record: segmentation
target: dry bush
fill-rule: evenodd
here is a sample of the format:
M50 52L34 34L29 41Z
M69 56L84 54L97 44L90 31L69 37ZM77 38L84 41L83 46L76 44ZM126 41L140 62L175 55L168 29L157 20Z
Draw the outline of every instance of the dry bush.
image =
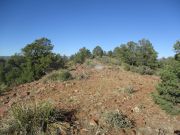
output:
M71 125L75 119L74 115L73 117L74 111L58 110L49 102L39 102L41 103L24 104L26 103L17 104L13 105L11 109L10 108L9 116L0 121L0 134L5 135L41 135L39 134L47 135L54 134L58 131L62 131L66 132L70 129L64 127L63 125L67 125L67 124Z
M125 115L120 111L116 111L118 112L109 112L104 115L104 119L107 124L111 127L119 129L120 128L133 128L134 126L134 122L131 120Z
M49 82L54 81L65 81L73 79L72 78L72 77L71 73L67 70L58 70L60 71L56 71L49 74L44 80L44 82L46 82L51 81Z

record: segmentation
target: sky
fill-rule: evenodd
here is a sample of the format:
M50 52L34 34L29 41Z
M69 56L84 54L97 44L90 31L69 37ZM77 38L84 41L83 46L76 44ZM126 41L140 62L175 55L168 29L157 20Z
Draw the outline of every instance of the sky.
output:
M85 47L91 50L96 46L99 45L106 51L111 50L120 45L129 41L133 41L138 42L139 39L145 38L151 41L155 49L159 53L159 57L166 57L174 55L173 48L173 44L178 40L180 40L180 0L0 0L0 56L7 56L12 55L15 53L19 53L24 46L41 37L46 37L51 40L54 47L53 51L62 55L71 55L78 51L81 47Z

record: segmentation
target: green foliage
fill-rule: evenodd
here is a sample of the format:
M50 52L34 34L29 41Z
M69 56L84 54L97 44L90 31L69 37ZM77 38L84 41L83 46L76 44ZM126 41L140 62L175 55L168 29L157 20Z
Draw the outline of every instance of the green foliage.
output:
M173 48L174 46L174 50L176 54L175 55L175 59L179 61L180 61L180 41L178 41L174 44Z
M123 63L123 69L127 71L130 71L131 67L129 64Z
M24 66L25 59L24 57L17 54L16 54L12 56L5 62L5 63L1 71L3 71L3 75L4 77L2 78L5 78L1 81L4 81L2 82L9 86L10 85L19 83L20 77L22 70L22 66Z
M107 54L108 57L113 57L113 52L112 51L108 51Z
M66 70L59 70L61 71L57 71L53 72L46 77L48 78L45 78L45 82L48 81L66 81L72 79L72 76L70 72Z
M7 85L6 85L3 83L1 83L0 86L0 95L4 92L6 91Z
M180 108L172 103L173 102L170 102L164 99L163 97L156 93L153 93L152 95L153 99L156 104L161 105L159 106L169 114L173 115L177 115L180 114Z
M97 60L105 64L114 65L121 65L121 63L118 59L109 57L107 56L104 56L96 58Z
M52 45L50 40L46 38L41 38L36 40L33 43L29 44L23 48L21 53L20 54L16 54L12 56L6 60L2 59L0 59L0 83L2 83L8 86L15 85L28 82L39 79L48 72L55 70L59 68L63 68L67 59L64 56L63 59L60 55L52 53L53 45Z
M97 56L102 57L103 55L103 50L100 46L96 46L93 50L93 54L96 58Z
M2 59L0 59L0 83L4 83L5 81L5 68L6 60Z
M32 43L27 45L26 47L22 49L22 52L26 59L26 63L25 68L30 68L30 72L31 70L33 73L33 79L38 79L42 76L45 75L46 70L48 70L48 69L53 62L53 58L54 56L52 52L53 46L51 43L51 41L45 38L41 38L41 39L36 40ZM32 81L31 79L30 81Z
M138 57L137 65L143 66L147 66L153 69L156 68L157 64L157 53L154 49L150 41L145 39L143 39L139 41L139 45L137 53Z
M128 64L132 65L136 65L137 60L137 56L136 52L137 48L137 44L135 42L131 41L126 44L128 45L122 45L120 49L120 56L122 60L123 61Z
M179 54L180 52L180 41L179 40L177 41L176 42L173 47L174 47L174 50L176 54Z
M180 103L180 63L174 61L174 64L172 65L166 66L164 70L161 73L161 78L162 82L159 85L157 89L159 94L165 99L175 104Z
M155 69L157 66L157 53L154 49L152 45L149 40L143 39L136 43L132 41L131 41L126 44L122 44L120 47L116 47L113 52L113 55L114 57L119 59L125 63L130 65L133 66L146 66L152 69Z
M118 128L133 128L134 126L134 124L132 120L131 120L125 115L121 112L109 112L105 114L105 119L106 123L112 127L120 129Z
M140 73L142 75L153 75L154 74L154 70L147 66L138 66L140 67L131 66L131 69L130 70L134 72Z
M120 47L115 47L113 51L113 57L120 59L121 59L121 51ZM122 44L121 46L123 46Z
M162 58L158 60L159 68L163 68L167 66L168 65L172 65L170 64L174 62L174 57L169 57L167 58Z
M180 109L178 109L178 105L180 104L180 62L175 60L172 60L170 64L171 65L165 65L161 72L160 71L161 79L162 80L159 84L157 88L157 95L154 96L155 102L159 104L163 109L170 113L172 113L176 112L180 113Z
M132 66L128 64L123 64L124 66L124 70L129 71L130 71L138 73L142 75L152 75L156 72L154 70L147 66Z
M91 67L95 67L95 65L96 65L92 59L87 59L85 62L85 63L87 66L93 68Z
M91 52L87 49L84 47L80 49L78 53L77 53L73 56L71 56L71 58L74 62L75 63L80 63L80 64L84 63L86 59L91 57Z

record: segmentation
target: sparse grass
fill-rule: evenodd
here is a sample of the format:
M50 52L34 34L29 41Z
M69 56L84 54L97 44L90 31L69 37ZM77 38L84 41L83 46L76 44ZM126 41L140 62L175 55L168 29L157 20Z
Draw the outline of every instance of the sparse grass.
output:
M124 87L124 92L130 94L134 93L135 91L133 86L129 86L125 88Z
M97 57L96 59L104 64L115 65L119 65L120 66L121 65L121 61L115 58L112 58L107 56L103 56L101 57Z
M105 121L109 126L117 129L122 128L133 128L134 126L134 122L131 120L125 115L120 111L116 111L118 112L111 112L105 113L104 118Z
M61 71L57 71L53 72L47 76L44 80L44 82L51 81L65 81L73 79L72 78L72 77L71 73L67 70L59 70Z
M6 85L2 83L1 85L0 83L0 95L4 92L6 91L7 87L7 85Z
M85 63L87 66L93 68L96 64L92 61L94 60L88 59L85 61Z
M76 76L77 81L78 80L88 79L90 77L88 73L82 73Z
M133 94L135 91L134 87L131 85L123 88L119 88L118 91L119 92L130 94Z

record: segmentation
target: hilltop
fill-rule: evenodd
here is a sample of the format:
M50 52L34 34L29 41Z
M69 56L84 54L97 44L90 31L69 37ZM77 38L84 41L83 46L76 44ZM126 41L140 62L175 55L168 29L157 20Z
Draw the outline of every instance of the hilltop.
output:
M78 64L70 68L70 71L74 79L63 82L58 81L46 82L44 81L48 75L45 76L40 80L29 83L24 84L11 88L11 91L7 92L2 96L0 96L0 114L3 118L11 105L18 102L22 102L26 103L34 101L49 101L53 103L57 108L72 111L70 110L75 110L73 115L74 119L73 134L77 134L88 135L96 134L100 135L104 133L109 135L120 134L133 134L149 135L162 134L173 134L175 131L180 129L180 116L171 116L167 114L157 105L152 101L151 93L155 91L157 85L160 81L160 77L153 75L142 75L128 71L126 71L119 66L109 65L94 60L91 65L86 64ZM134 128L121 129L107 128L103 122L104 114L108 112L121 112L134 122ZM68 128L72 126L66 123L64 128Z

